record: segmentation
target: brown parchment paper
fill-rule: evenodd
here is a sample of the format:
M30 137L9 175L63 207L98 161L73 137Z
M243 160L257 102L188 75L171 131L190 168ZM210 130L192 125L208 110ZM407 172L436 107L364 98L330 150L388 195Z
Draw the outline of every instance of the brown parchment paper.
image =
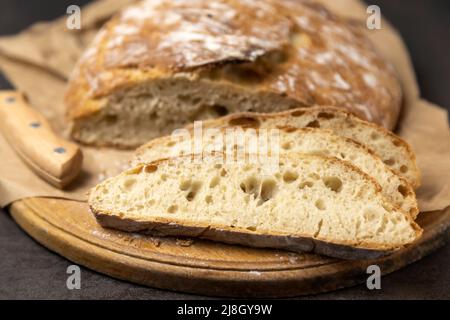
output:
M0 69L18 89L26 93L33 107L46 116L57 133L66 137L67 124L64 118L64 107L62 102L66 81L79 56L102 24L121 8L133 1L121 0L99 0L82 8L81 15L82 30L70 30L65 27L66 16L51 22L38 23L17 35L0 38ZM367 5L357 0L319 0L338 15L353 19L370 37L378 49L396 68L402 83L404 92L404 105L397 133L411 144L416 154L418 163L422 173L422 186L416 191L421 212L443 209L450 205L450 131L445 110L421 99L415 76L406 47L395 30L382 18L382 30L370 30L366 29ZM63 191L54 188L33 174L16 155L4 138L0 135L0 206L6 206L12 202L23 198L40 196L55 197L84 201L89 189L104 178L116 174L125 168L131 155L131 151L121 151L103 148L82 147L84 158L83 170L80 176L67 190Z

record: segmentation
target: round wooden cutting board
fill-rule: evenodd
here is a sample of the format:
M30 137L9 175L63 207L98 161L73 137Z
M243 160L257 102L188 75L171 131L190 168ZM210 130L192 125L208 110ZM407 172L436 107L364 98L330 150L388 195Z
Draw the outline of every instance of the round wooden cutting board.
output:
M59 199L39 198L30 198L13 203L10 210L13 217L24 230L43 245L74 262L110 276L154 287L179 291L217 296L240 297L284 297L324 292L365 282L368 276L366 272L367 266L374 264L379 265L383 274L392 272L423 257L442 245L449 239L450 209L421 215L417 221L424 229L424 236L416 243L381 259L360 261L345 261L309 254L299 254L276 250L256 249L197 240L191 243L185 239L158 238L133 234L102 228L97 224L86 203Z

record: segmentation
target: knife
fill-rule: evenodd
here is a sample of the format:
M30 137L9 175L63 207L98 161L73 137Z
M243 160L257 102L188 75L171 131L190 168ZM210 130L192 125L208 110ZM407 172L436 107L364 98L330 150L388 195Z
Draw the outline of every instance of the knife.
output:
M57 136L53 131L47 120L38 112L30 106L24 94L16 91L6 78L3 77L0 72L0 128L5 138L18 155L33 172L46 181L56 187L62 189L77 177L81 169L83 157L81 151L78 146Z

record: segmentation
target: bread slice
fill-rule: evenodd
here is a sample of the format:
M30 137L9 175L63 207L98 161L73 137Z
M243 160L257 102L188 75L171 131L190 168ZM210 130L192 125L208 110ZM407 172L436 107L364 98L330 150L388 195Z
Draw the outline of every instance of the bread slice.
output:
M300 108L278 113L240 113L202 122L203 129L215 127L222 127L237 126L259 128L282 127L293 127L297 128L312 127L328 129L332 130L337 134L354 140L365 145L383 160L385 164L391 168L394 172L403 177L416 189L420 184L420 172L417 166L415 156L409 144L402 139L391 132L378 125L365 121L342 109L329 106L318 106L309 108ZM192 128L192 125L187 127Z
M395 208L382 196L380 186L369 176L345 161L317 155L304 155L291 153L280 157L276 167L267 161L243 162L218 156L205 157L198 161L190 156L159 160L146 165L137 166L99 184L90 192L89 205L101 226L132 232L142 232L150 234L197 237L219 241L256 247L265 247L312 252L345 259L372 258L384 255L418 239L422 231L410 216Z
M268 155L272 152L283 153L295 152L297 153L318 154L335 157L342 160L347 160L364 172L372 176L382 186L382 195L393 204L415 219L419 212L414 190L406 180L396 174L384 164L382 160L364 146L348 138L339 136L328 130L309 128L298 129L288 128L272 131L274 141L270 141L269 132L255 129L229 128L230 129L213 130L198 137L185 140L181 140L182 136L173 135L155 139L138 149L135 153L133 164L148 163L161 158L178 156L195 152L201 152L205 154L213 151L224 152L238 149L245 153L267 151ZM195 150L196 145L202 145L201 150ZM254 150L249 150L253 146L257 146Z

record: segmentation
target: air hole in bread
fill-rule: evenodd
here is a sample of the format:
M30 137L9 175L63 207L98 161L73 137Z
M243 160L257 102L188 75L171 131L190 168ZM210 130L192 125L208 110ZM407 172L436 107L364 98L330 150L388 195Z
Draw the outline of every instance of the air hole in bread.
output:
M318 120L314 120L310 122L306 125L306 127L315 128L320 128L320 124Z
M208 204L211 204L213 201L213 199L211 195L207 195L205 198L205 202Z
M129 190L135 185L136 181L136 179L126 179L123 184L123 186L125 190Z
M340 153L341 158L344 159L346 158L346 154L344 153Z
M191 185L192 181L189 179L190 180L185 180L181 181L180 185L179 186L180 190L185 191L189 189Z
M298 173L297 173L293 171L286 171L283 175L283 181L287 183L291 183L298 179L298 175L299 177Z
M391 166L395 164L395 159L391 158L384 160L384 162L386 165Z
M264 79L263 74L257 70L256 70L255 66L247 64L236 64L230 65L225 66L226 76L227 76L236 82L239 82L245 84L254 84L262 82Z
M318 199L317 201L316 199L315 205L317 209L321 210L325 210L326 208L326 206L324 200L320 199Z
M283 130L288 133L290 133L296 131L298 128L290 126L286 127L284 127Z
M258 178L254 176L250 176L245 179L245 180L241 182L240 187L243 192L256 195L258 192L259 187L259 183L260 183Z
M303 181L305 182L301 182L299 185L299 189L304 189L306 187L310 188L315 184L311 181Z
M268 201L274 196L276 189L277 184L275 180L273 179L266 179L261 183L260 199L257 204L258 206Z
M220 176L222 176L222 177L226 176L227 172L223 167L220 172Z
M220 177L218 176L216 176L212 178L210 182L209 187L212 188L216 187L219 183L220 181Z
M305 114L305 111L301 110L295 110L297 111L293 111L291 114L291 116L295 117L299 117Z
M293 144L293 142L291 141L286 141L288 142L284 142L282 145L282 148L285 150L290 150L292 148Z
M168 213L173 213L177 212L178 208L178 206L176 205L171 205L167 210Z
M407 187L403 185L399 185L398 188L399 193L402 194L403 197L407 197L409 192L408 193L408 189Z
M166 145L167 147L171 147L175 145L177 143L174 141L169 141Z
M182 102L185 103L191 102L189 101L191 100L189 95L185 95L181 94L177 96L177 99Z
M393 143L396 147L400 147L402 145L401 141L397 140L396 139Z
M152 173L156 171L157 171L158 167L155 165L146 165L144 168L144 172L148 173Z
M196 191L189 191L187 195L186 194L186 198L188 201L192 201L195 197L196 195Z
M214 167L216 169L221 169L222 168L222 164L218 163L219 164L215 164Z
M342 189L342 184L343 186L342 180L337 177L331 176L327 177L325 177L324 176L323 181L326 187L332 191L336 192L340 192Z
M375 132L371 133L370 137L372 140L376 140L380 138L379 134Z
M245 228L250 231L255 231L258 229L256 227L252 226Z
M366 209L364 212L364 218L366 222L372 222L378 220L378 213L371 209Z
M402 173L406 173L408 171L408 167L404 165L403 164L400 168L400 172Z
M107 125L112 125L116 123L118 119L118 116L113 114L109 114L111 115L107 115L104 117L104 121L105 121Z
M166 174L162 174L160 177L162 181L166 181L168 177Z
M138 174L145 170L145 166L143 167L138 167L140 166L133 168L127 171L127 172L129 175Z
M202 186L202 182L200 181L193 181L190 188L190 191L187 196L187 198L190 202L189 198L194 199L194 198L201 187Z
M239 117L229 120L229 123L228 121L229 126L236 126L248 128L255 128L255 129L260 127L260 122L258 119L251 117Z
M215 104L210 107L213 112L219 116L224 116L228 114L229 113L228 108L222 105Z
M334 114L326 112L321 112L318 114L318 118L327 119L332 119L334 118Z

